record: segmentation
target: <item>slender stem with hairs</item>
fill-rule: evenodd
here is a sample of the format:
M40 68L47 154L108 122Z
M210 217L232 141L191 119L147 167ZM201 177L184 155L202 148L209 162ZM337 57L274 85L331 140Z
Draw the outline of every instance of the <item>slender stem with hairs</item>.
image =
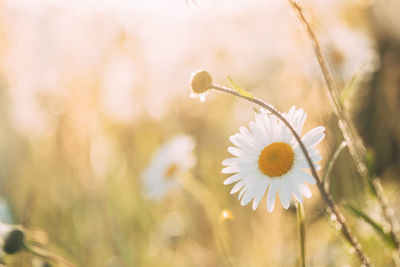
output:
M357 132L354 124L349 113L343 106L339 97L339 91L334 79L333 74L323 53L318 39L312 27L310 22L307 18L303 9L297 0L288 0L290 4L298 16L299 19L304 26L307 33L313 45L314 51L323 75L331 104L336 115L339 119L339 127L347 143L350 152L353 158L356 163L357 169L361 176L365 178L371 185L373 191L377 198L385 220L388 224L390 233L394 240L397 248L397 257L400 258L400 239L398 235L398 226L394 219L393 212L389 205L381 184L379 177L372 177L369 173L364 159L366 150L362 140Z
M305 146L300 137L291 125L274 107L258 98L245 96L239 93L232 89L213 84L212 83L211 88L215 90L235 96L246 100L256 104L270 112L283 122L289 129L299 144L302 151L310 167L312 174L316 181L317 186L323 199L324 199L332 213L335 215L337 220L341 227L341 230L344 236L349 242L354 249L363 265L367 267L371 266L369 259L362 249L361 245L358 240L351 231L346 222L343 214L339 208L334 202L330 194L326 191L324 186L321 181L316 171L315 167Z

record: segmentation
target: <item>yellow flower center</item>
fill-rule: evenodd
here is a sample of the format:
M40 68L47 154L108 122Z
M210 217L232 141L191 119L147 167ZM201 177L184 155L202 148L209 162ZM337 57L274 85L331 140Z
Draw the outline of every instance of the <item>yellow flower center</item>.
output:
M277 142L271 144L264 148L260 154L258 162L259 168L264 174L270 177L277 177L281 176L286 173L290 170L293 164L294 160L294 153L292 147L288 144L281 142Z
M174 174L177 172L178 168L178 166L176 164L172 163L166 170L164 174L167 179L169 179L173 178Z

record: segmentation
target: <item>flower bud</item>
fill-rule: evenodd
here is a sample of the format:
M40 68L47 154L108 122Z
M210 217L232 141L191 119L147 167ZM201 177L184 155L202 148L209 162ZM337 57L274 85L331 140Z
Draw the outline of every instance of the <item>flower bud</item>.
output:
M0 240L2 253L3 252L7 254L14 254L18 252L23 248L25 235L23 229L18 226L14 225L0 224Z
M200 70L202 71L198 71L192 74L191 81L191 87L194 93L199 94L205 93L208 90L212 87L212 78L210 74L206 71Z

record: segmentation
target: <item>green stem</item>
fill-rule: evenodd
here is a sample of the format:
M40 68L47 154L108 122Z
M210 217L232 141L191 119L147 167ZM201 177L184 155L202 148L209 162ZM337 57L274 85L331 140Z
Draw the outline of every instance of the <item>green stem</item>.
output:
M306 266L305 249L305 240L306 236L305 223L305 218L304 207L302 203L296 201L296 206L297 222L299 235L300 255L300 267L304 267Z

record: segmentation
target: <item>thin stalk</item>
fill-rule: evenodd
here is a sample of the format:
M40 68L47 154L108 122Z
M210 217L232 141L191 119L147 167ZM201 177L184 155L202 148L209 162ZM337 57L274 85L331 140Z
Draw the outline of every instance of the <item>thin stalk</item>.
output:
M296 201L296 209L297 221L299 236L300 257L300 267L304 267L306 266L305 253L305 233L306 235L305 226L305 218L304 207L302 203Z
M33 255L34 255L43 259L58 263L58 264L63 265L69 267L75 267L77 266L67 260L55 254L40 248L37 247L36 246L34 250L32 247L25 244L24 245L25 250Z
M341 230L344 236L349 242L354 249L363 265L367 267L371 266L369 259L362 249L361 245L358 240L351 231L346 222L343 214L339 208L334 202L331 196L322 183L318 175L306 148L300 137L288 121L273 107L269 104L257 98L249 97L243 95L239 93L232 89L213 84L210 88L222 92L241 98L256 104L269 111L273 114L285 124L289 129L299 144L302 151L310 167L312 174L316 181L316 184L320 192L322 198L323 198L341 226Z
M328 181L327 183L326 179L330 173L333 168L333 166L337 159L340 153L347 145L347 144L344 140L337 148L333 154L326 167L322 176L322 183L324 183L327 188L328 185Z
M356 163L357 169L361 176L365 178L371 185L375 195L376 195L385 220L389 226L389 230L396 244L398 258L400 254L400 240L398 234L398 226L394 219L393 212L389 205L381 184L379 177L371 177L368 172L364 158L366 150L362 140L358 134L349 114L342 104L339 97L339 91L332 74L327 61L323 53L318 39L309 21L306 17L303 9L299 4L298 0L288 0L290 4L298 16L299 19L303 24L312 43L314 50L316 56L323 75L331 104L336 115L339 119L339 125L342 133L348 145L350 153Z

